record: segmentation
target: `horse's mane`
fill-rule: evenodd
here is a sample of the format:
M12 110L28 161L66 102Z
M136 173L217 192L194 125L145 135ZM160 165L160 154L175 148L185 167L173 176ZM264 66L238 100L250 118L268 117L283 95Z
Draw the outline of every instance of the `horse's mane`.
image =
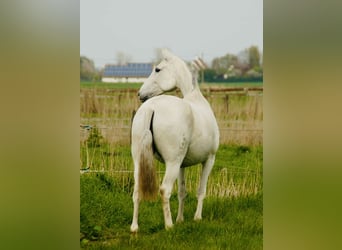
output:
M194 67L191 64L189 67L190 72L192 76L192 86L193 84L194 88L198 88L199 87L198 82L198 75L199 71Z

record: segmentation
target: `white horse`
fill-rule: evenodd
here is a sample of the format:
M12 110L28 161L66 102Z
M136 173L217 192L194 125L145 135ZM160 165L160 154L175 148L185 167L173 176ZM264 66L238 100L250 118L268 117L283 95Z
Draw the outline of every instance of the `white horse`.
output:
M162 60L141 87L138 94L143 103L135 114L132 125L132 143L131 148L134 165L134 178L135 182L133 196L134 209L131 227L131 232L138 232L138 216L139 202L143 199L155 198L159 188L156 182L155 169L152 165L153 161L153 154L159 160L166 164L166 172L159 190L161 195L166 230L173 226L169 201L174 183L178 176L178 194L179 206L176 222L183 221L184 200L186 195L184 171L184 167L202 163L202 172L197 195L198 201L194 219L199 221L202 217L203 200L205 197L207 181L215 160L215 155L219 145L219 130L215 117L209 104L200 91L196 78L193 77L184 61L172 54L168 50L164 50ZM161 94L179 87L184 98Z

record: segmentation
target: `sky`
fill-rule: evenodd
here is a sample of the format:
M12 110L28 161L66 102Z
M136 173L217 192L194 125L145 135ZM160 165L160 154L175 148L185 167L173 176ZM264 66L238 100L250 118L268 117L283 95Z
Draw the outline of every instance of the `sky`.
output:
M117 53L122 52L130 57L132 62L150 62L156 58L156 48L168 48L175 54L187 61L193 60L197 56L202 56L207 63L211 62L213 58L223 56L228 53L236 54L255 44L263 52L263 0L257 0L145 0L80 0L80 54L93 60L96 67L100 68L109 63L116 63Z

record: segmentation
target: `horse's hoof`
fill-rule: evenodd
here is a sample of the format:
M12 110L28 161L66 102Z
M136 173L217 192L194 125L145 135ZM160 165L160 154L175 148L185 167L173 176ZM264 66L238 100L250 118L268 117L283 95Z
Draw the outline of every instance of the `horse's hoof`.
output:
M138 226L134 226L132 225L130 229L131 233L136 234L138 231Z
M167 231L172 229L173 228L173 224L169 225L166 225L165 228Z
M184 218L180 217L178 218L177 216L176 223L182 223L184 220Z
M199 221L203 219L202 218L201 216L195 216L194 219L195 221Z

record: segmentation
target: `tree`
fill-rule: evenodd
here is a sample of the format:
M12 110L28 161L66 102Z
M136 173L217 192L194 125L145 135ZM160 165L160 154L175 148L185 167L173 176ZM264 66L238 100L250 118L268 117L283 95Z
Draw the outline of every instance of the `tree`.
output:
M80 79L83 80L93 80L96 74L96 70L94 64L94 62L90 59L84 56L80 56Z
M248 50L249 59L249 63L250 69L256 69L260 68L260 55L259 50L257 46L251 46Z
M221 75L226 74L233 64L234 67L237 64L238 60L237 56L229 53L222 57L214 58L212 62L212 69L215 70L216 74Z
M126 63L131 62L132 58L132 57L124 52L120 51L116 53L116 58L117 64L121 65L128 64Z
M207 82L215 82L213 81L217 80L217 75L215 71L216 70L210 69L205 69L204 72L204 81Z

